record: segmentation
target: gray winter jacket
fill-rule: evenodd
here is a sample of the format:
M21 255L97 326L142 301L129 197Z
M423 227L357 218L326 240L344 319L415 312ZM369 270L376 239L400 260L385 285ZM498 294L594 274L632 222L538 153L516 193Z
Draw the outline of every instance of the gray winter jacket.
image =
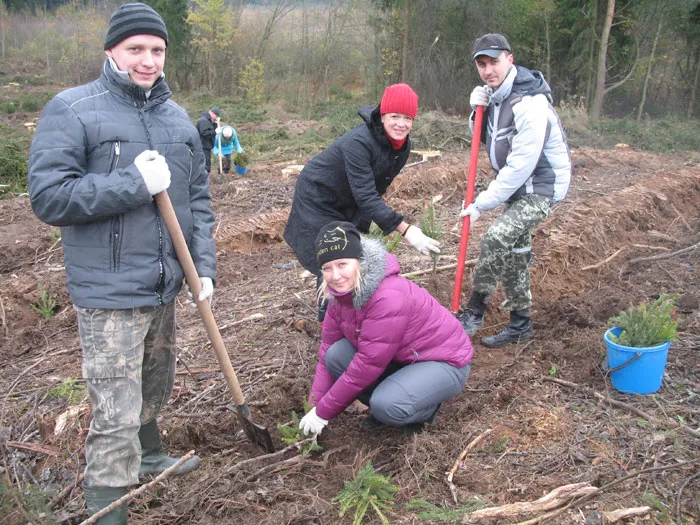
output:
M569 186L571 174L571 162L565 133L551 102L551 90L540 72L513 65L503 83L491 96L489 104L485 111L482 138L485 143L496 177L490 184L487 190L480 193L474 203L480 211L490 210L507 201L513 201L527 194L536 194L551 198L554 203L564 198Z
M213 236L214 217L210 207L209 184L199 137L186 112L171 100L171 92L163 78L156 82L147 98L143 88L119 77L106 60L101 78L88 84L66 90L52 99L42 112L30 150L28 176L31 205L36 215L44 222L61 227L68 290L75 305L85 308L123 309L169 304L181 289L183 272L177 260L172 240L139 171L132 162L143 150L156 150L165 157L171 173L171 185L167 190L200 276L215 278L215 247Z

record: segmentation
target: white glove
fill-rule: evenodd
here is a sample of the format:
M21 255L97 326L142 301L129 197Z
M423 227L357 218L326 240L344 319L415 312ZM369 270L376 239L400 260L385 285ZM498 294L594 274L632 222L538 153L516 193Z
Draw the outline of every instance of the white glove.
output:
M405 238L420 252L426 255L431 251L440 254L440 244L438 241L427 236L418 227L411 225L405 232Z
M476 86L470 96L470 105L474 111L477 106L488 106L490 99L490 94L488 86Z
M208 277L200 277L201 290L198 296L197 301L209 300L210 305L213 297L214 288L212 279ZM194 302L193 296L189 286L185 283L185 292L187 296L190 301Z
M467 207L462 209L460 213L460 218L464 218L466 215L470 216L470 226L474 224L479 218L481 213L475 205L474 203L470 203Z
M171 174L165 158L156 151L152 150L145 150L135 158L134 163L143 178L150 195L155 195L165 190L169 187L171 180Z
M299 424L299 428L303 431L304 435L315 434L321 434L324 427L328 424L328 420L319 417L316 413L316 407L313 407L301 420Z

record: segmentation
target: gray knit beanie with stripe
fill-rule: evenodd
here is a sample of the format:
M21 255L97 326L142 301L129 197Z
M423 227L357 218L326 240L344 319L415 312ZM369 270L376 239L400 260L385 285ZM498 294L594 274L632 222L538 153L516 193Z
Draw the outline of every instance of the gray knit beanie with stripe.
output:
M142 3L128 3L119 7L112 15L110 19L109 26L104 46L105 51L110 49L125 39L132 36L145 34L157 36L163 38L167 47L168 39L168 35L165 23L161 16L151 7Z

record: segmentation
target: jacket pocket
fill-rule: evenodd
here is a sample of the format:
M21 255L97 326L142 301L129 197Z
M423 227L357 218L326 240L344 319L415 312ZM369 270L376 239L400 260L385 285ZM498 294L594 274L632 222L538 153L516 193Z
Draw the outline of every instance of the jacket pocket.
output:
M110 161L110 173L115 170L118 166L121 149L121 145L120 141L116 141L114 144Z
M123 215L119 215L111 220L110 235L110 272L118 272L120 264L120 255L123 238Z

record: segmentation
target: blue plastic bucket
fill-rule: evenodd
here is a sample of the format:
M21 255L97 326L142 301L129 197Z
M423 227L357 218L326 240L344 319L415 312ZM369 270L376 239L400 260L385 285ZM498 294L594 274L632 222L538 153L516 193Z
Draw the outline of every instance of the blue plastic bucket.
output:
M244 175L247 171L247 166L245 167L240 167L236 165L234 165L234 166L236 173L240 175Z
M603 339L607 347L607 356L612 386L619 391L629 394L649 394L658 391L661 386L666 364L670 342L658 346L643 348L630 347L617 344L608 337L612 334L618 337L622 331L622 327L613 327L605 332Z

